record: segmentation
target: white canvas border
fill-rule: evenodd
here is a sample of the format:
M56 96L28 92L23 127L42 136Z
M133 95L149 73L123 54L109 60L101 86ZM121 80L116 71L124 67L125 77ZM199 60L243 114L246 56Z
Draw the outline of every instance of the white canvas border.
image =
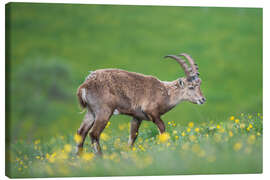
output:
M270 132L268 131L270 123L269 120L270 114L267 110L269 106L270 94L269 95L270 89L269 82L267 83L270 71L267 71L269 64L270 57L269 52L269 34L270 30L269 25L270 20L269 19L270 9L269 5L270 3L265 0L193 0L168 0L164 1L160 0L61 0L49 0L45 1L39 0L17 0L14 2L32 2L55 3L68 3L91 4L111 4L134 5L154 5L195 6L218 7L259 7L263 8L263 33L263 59L264 57L263 66L263 92L264 122L264 147L263 174L251 175L202 175L170 176L151 176L129 177L107 177L85 178L72 178L76 179L126 179L127 178L131 180L152 179L165 179L163 178L177 179L181 178L194 180L192 179L198 179L216 180L217 178L221 180L230 178L231 179L253 179L257 178L262 179L269 179L270 174L269 157L268 152L270 152L269 144L268 140ZM1 25L0 32L1 36L0 51L1 49L0 74L1 72L0 79L1 84L0 93L1 102L0 105L0 116L1 120L0 133L0 179L8 179L5 175L5 138L4 140L5 132L5 82L5 19L5 4L9 2L5 0L1 2L1 6L0 10L1 14ZM51 178L52 180L57 179L67 179L65 178Z

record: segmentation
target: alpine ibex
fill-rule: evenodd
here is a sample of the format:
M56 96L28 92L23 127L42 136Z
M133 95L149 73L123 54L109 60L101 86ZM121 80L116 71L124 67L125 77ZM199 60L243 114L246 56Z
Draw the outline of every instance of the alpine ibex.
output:
M130 129L129 144L131 147L134 143L138 134L138 130L142 120L146 120L151 121L156 124L161 134L165 131L165 126L161 118L162 115L170 110L182 101L188 101L197 104L203 104L206 100L200 89L201 81L199 77L198 66L188 54L183 53L178 56L175 55L168 55L164 58L171 58L175 60L180 64L184 71L186 76L170 82L165 82L160 80L155 77L118 69L102 69L94 71L87 77L82 85L78 89L77 94L81 107L87 109L83 122L76 133L82 137L82 141L77 146L77 151L78 155L82 151L85 138L90 129L90 136L94 150L97 154L102 154L101 148L99 142L99 137L112 115L119 114L125 114L133 117L130 124ZM190 67L188 65L185 60L181 59L179 56L183 56L188 60Z

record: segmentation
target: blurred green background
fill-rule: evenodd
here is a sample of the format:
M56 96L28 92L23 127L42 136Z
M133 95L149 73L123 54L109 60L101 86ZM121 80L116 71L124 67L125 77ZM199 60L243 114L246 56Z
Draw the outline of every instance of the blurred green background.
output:
M262 9L252 8L229 8L185 7L88 5L61 4L10 3L6 6L7 56L6 62L8 66L6 70L8 75L7 108L8 139L15 140L20 139L47 138L62 134L75 133L81 122L83 115L77 101L76 92L78 86L83 82L89 71L104 68L119 68L155 76L162 80L171 81L185 75L177 63L172 60L164 60L163 56L168 54L189 53L196 61L199 66L202 80L202 90L207 99L207 104L200 106L184 102L162 117L165 122L175 120L178 124L185 125L190 122L218 121L236 113L245 112L249 113L262 112ZM116 116L111 119L112 127L124 122L128 123L131 118L127 116Z

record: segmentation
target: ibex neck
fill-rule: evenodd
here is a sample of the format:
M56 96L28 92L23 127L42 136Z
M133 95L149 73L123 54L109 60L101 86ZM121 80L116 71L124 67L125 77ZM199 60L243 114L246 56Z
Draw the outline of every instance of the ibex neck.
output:
M181 89L179 85L178 80L173 80L175 81L167 82L163 81L164 84L167 90L168 96L169 96L169 100L168 104L169 108L170 109L177 105L178 104L183 100L182 97L181 93Z

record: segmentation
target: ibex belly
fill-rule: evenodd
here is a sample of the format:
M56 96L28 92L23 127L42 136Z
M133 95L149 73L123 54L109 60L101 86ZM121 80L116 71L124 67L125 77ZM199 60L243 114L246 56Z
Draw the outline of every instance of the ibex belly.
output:
M113 115L116 115L123 114L138 118L138 119L145 120L150 120L146 117L148 116L144 113L146 112L143 112L141 108L130 109L128 110L121 108L116 108L113 113Z

